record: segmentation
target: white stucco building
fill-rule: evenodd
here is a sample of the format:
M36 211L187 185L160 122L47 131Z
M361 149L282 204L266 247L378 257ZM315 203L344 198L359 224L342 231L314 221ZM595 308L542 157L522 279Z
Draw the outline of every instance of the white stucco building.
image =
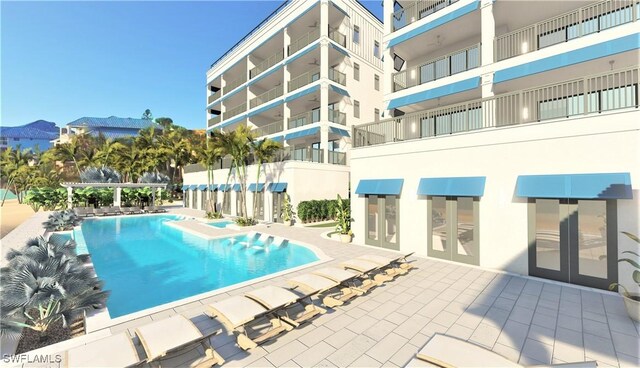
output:
M283 143L284 148L273 163L265 164L260 179L256 182L256 165L249 166L248 181L250 192L247 199L250 215L264 220L281 221L280 213L284 192L289 195L294 207L301 201L313 199L334 199L337 193L347 198L349 191L349 151L351 147L351 126L377 120L382 111L382 23L356 0L309 1L298 0L285 3L214 63L207 73L207 129L233 130L241 124L253 129L258 137L267 137ZM234 174L227 188L228 163L224 160L214 174L214 186L207 187L207 174L199 164L187 167L184 174L185 206L203 210L206 197L213 194L221 207L224 192L228 199L222 213L238 215L238 183ZM259 208L254 215L252 208L254 194L258 196Z
M448 260L605 289L614 281L632 287L632 266L617 261L625 250L637 250L637 244L620 232L640 233L640 113L638 109L639 31L640 6L637 1L551 1L475 0L402 1L384 0L384 108L388 119L355 126L350 160L354 241Z

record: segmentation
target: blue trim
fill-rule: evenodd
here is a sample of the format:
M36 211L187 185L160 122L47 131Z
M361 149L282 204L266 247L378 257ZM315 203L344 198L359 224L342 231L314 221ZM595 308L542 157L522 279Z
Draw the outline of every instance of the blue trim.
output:
M183 185L181 189L183 190L181 191L184 191L188 189L189 187L189 185Z
M290 57L284 62L284 66L292 62L317 48L319 44L319 40L314 42L316 43L312 45L314 46L309 47L303 51L299 51L294 54L296 56Z
M247 114L241 114L227 121L222 122L212 127L213 129L222 128L228 126L246 118L247 116Z
M303 16L318 4L319 4L319 1L313 1L313 5L308 8L302 13L288 23L282 28L288 27L295 22L300 18Z
M217 191L218 189L218 185L214 184L212 184L209 186L209 190L212 191Z
M256 186L256 183L251 183L248 187L248 191L253 192L260 192L264 190L265 183L258 183Z
M329 127L329 132L332 133L338 134L338 135L346 137L350 137L350 133L346 130L334 127Z
M499 83L526 76L560 68L571 65L609 56L620 53L640 48L640 33L637 33L616 39L553 56L533 61L523 64L501 70L495 72L494 77L494 83Z
M270 183L268 187L268 190L272 192L284 192L287 188L288 184L285 182L276 183L278 182L274 183Z
M237 192L241 191L241 184L234 184L232 188L233 190L233 191Z
M479 177L452 177L430 178L421 178L419 183L417 195L443 196L479 197L482 197L484 193L486 177L481 176Z
M319 132L320 131L320 127L315 127L307 129L291 133L285 135L285 140L289 140L306 136L313 135Z
M314 92L320 89L319 83L315 85L307 88L301 91L295 93L285 98L284 102L289 102L300 97Z
M439 87L397 98L390 101L387 108L388 110L436 98L457 93L477 88L480 84L481 77L475 77Z
M232 186L231 184L220 184L218 189L220 190L218 191L226 192L230 190Z
M477 0L472 3L462 7L447 14L441 16L416 28L390 40L387 47L388 48L392 47L419 35L465 15L474 11L479 8L480 1Z
M190 185L188 189L191 190L195 190L197 189L197 185Z
M336 44L332 42L331 44L330 42L331 47L348 57L350 57L349 52L344 49Z
M272 102L266 105L265 105L258 109L253 111L248 114L248 117L251 117L261 113L265 111L280 105L285 101L281 99Z
M264 72L252 79L247 83L247 86L250 86L264 78L278 71L283 64L284 63L280 62L271 67L271 68L272 69L265 73Z
M201 191L203 191L207 190L208 185L204 184L200 184L202 185L198 185L197 189Z
M283 142L284 138L283 136L278 136L269 138L270 139L277 142Z
M334 85L330 85L331 90L332 90L338 93L339 94L344 95L342 96L350 97L349 93L345 90L341 88Z
M571 174L549 175L523 175L518 177L516 195L520 197L539 198L564 198L587 199L633 199L630 173L594 173L592 174Z
M335 3L336 2L331 1L331 3L336 9L342 13L347 17L350 18L350 15Z
M376 195L400 195L402 188L404 179L363 179L359 181L359 182L355 192L356 194L367 195L365 194Z

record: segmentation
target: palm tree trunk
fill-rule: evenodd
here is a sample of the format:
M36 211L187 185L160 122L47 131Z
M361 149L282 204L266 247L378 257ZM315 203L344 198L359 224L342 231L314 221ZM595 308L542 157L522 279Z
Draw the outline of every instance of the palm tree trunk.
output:
M3 197L1 203L0 202L0 207L4 205L5 201L9 191L9 189L13 180L14 180L14 177L11 177L7 183L5 192L3 193Z
M258 186L262 165L262 160L259 160L257 169L257 173L255 185L255 189L253 197L253 217L256 218L257 214L257 198Z

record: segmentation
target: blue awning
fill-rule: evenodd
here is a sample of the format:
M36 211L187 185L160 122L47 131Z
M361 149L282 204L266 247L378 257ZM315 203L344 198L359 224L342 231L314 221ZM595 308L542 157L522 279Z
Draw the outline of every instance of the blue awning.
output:
M270 139L277 142L281 142L285 139L284 138L283 136L277 136L276 137L272 137L268 138Z
M346 137L350 137L350 133L346 130L334 127L329 127L329 132L332 133L338 134L338 135Z
M211 191L215 191L218 190L218 185L214 184L213 184L209 186L209 190Z
M251 183L248 187L248 191L253 192L257 191L260 192L264 190L264 183L258 183L256 186L256 183Z
M311 128L291 133L285 135L285 139L288 140L302 137L316 134L320 131L320 127L313 127L315 128Z
M229 184L220 184L218 189L220 190L218 191L222 191L225 192L230 190L231 189L231 185Z
M248 114L248 118L259 114L270 109L278 106L282 104L284 100L280 99L270 103L258 109L253 111Z
M183 185L182 188L182 190L186 190L190 188L189 187L188 185Z
M232 188L233 190L237 192L241 191L241 184L234 184Z
M190 185L189 188L189 190L195 190L197 189L197 185Z
M197 189L202 191L207 190L207 185L205 184L200 184L202 185L198 185Z
M321 87L317 84L315 85L307 88L293 94L285 98L285 102L289 102L305 95L318 91Z
M421 178L419 183L417 195L443 196L479 197L484 194L484 192L486 177L482 176L483 177L452 177L430 178Z
M402 188L404 179L364 179L359 182L355 192L357 194L364 194L381 195L400 195Z
M571 174L549 175L522 175L518 177L517 184L516 195L520 197L539 198L564 198L587 199L633 199L630 174L628 173L594 173L592 174Z
M341 47L334 45L336 44L331 43L332 48L343 54L348 57L350 56L348 52Z
M274 192L284 192L287 188L287 183L285 182L282 182L278 183L273 183L269 184L268 189L269 191Z
M332 85L330 85L331 89L332 90L337 93L347 97L350 97L349 93L345 90L339 87Z

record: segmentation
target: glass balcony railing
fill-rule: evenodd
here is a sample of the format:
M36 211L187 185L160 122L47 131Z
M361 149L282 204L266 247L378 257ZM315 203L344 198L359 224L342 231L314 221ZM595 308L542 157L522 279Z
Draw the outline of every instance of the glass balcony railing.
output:
M422 64L394 74L393 76L394 88L394 92L398 91L445 77L468 70L479 67L481 63L480 46L479 43L472 46L428 61Z
M457 2L459 0L421 0L410 3L412 4L394 12L391 19L394 32L425 17L445 8L450 5Z
M513 125L532 123L553 119L565 119L573 116L595 114L618 109L638 108L638 87L640 70L639 66L543 86L522 90L500 95L413 113L393 118L354 127L354 147L360 147L457 133L461 132Z
M330 68L328 72L328 75L329 79L344 86L346 86L346 74L343 73L336 70L337 69Z
M579 8L569 12L522 28L495 38L494 43L495 60L499 61L541 49L553 45L565 42L610 28L636 21L640 18L640 3L636 0L630 1L606 0Z
M311 111L296 115L289 118L288 123L288 128L290 129L299 127L319 122L320 120L320 111L318 110Z
M346 165L346 153L344 152L333 151L329 151L329 155L328 160L330 164Z
M223 115L224 119L226 120L233 117L238 115L241 113L246 111L247 107L246 103L243 103L239 105L224 112Z
M258 137L259 137L277 133L283 131L284 129L284 122L283 120L272 123L271 123L261 127L258 127L252 130L257 138Z
M320 28L315 28L306 34L302 36L293 41L288 47L288 55L290 56L316 40L320 37Z
M261 94L250 100L250 109L272 100L283 95L283 86L281 85L273 88Z
M291 92L304 86L316 81L320 79L320 69L315 69L317 70L310 71L300 75L290 80L288 84L288 92Z
M329 29L328 33L328 37L335 42L344 47L346 47L346 36L336 30L333 30Z
M346 125L346 114L342 112L335 110L329 109L328 112L328 119L330 122L342 125Z
M250 80L273 66L284 59L284 50L281 50L276 53L268 57L250 70L249 76Z
M244 75L240 77L227 83L223 89L223 93L226 94L230 92L239 86L246 82L246 75Z
M310 162L323 163L323 150L310 147L301 147L289 146L291 147L286 147L279 151L278 152L275 157L275 161L301 161Z

